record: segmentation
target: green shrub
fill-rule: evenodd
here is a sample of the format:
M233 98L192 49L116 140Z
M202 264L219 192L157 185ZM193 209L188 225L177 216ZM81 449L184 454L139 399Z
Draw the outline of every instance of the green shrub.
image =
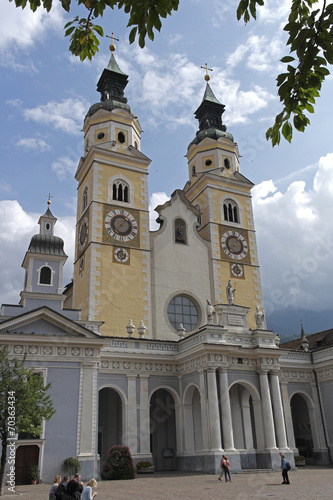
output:
M294 457L295 461L295 462L304 461L305 461L305 457L303 456L296 456Z
M137 468L137 469L149 467L153 466L153 464L151 462L147 461L142 461L138 462L136 466Z
M133 461L128 447L119 445L114 445L109 449L108 453L108 457L103 470L101 474L102 479L107 480L118 480L135 479L135 469Z

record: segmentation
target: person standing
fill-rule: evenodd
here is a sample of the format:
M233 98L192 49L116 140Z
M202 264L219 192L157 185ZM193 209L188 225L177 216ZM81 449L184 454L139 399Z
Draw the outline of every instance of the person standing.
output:
M222 479L221 479L224 473L225 462L223 456L222 457L220 463L221 473L219 477L218 478L219 481L222 481Z
M55 493L57 488L61 481L61 476L57 475L54 478L53 483L50 489L49 494L49 500L56 500L56 496Z
M81 500L93 500L97 494L97 492L92 493L92 488L96 488L98 484L96 480L93 477L87 484L86 488L85 486L82 492Z
M81 477L79 473L75 473L74 477L68 484L66 493L67 497L65 496L66 500L67 500L68 497L73 498L77 500L80 500L83 489L83 485L81 481Z
M228 481L231 482L230 469L229 471L230 464L226 455L223 455L224 462L224 466L225 480L227 483Z
M283 482L280 484L290 484L288 473L289 468L288 465L289 465L284 455L282 453L281 458L281 465Z
M62 499L65 492L66 492L68 481L69 483L70 477L67 475L63 477L63 480L59 485L55 491L55 498L56 500L60 500Z

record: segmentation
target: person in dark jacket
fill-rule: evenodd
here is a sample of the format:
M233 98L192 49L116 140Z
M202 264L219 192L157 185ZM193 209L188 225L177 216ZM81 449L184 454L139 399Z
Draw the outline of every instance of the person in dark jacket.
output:
M64 496L64 499L70 499L74 498L76 500L80 500L83 488L83 484L81 481L81 477L79 473L74 474L74 478L70 481L69 482L67 486L66 496Z
M67 476L64 476L62 481L58 486L55 492L55 496L56 500L62 500L63 498L64 493L66 492L68 481L69 483L70 477L66 475Z

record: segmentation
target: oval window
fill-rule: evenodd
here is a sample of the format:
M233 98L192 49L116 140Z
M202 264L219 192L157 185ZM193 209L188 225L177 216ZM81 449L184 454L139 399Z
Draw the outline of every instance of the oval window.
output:
M231 164L229 159L227 158L225 158L224 161L225 168L229 169L231 168Z
M205 165L208 166L212 165L212 160L209 159L205 161Z
M118 140L121 144L125 143L125 134L123 132L119 132L118 135Z
M98 132L97 139L99 140L103 139L105 137L105 133L104 132L100 132L99 134Z

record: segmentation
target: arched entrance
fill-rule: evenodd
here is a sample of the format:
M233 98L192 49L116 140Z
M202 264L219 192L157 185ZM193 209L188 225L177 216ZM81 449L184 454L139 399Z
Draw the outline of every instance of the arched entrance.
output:
M104 388L99 391L99 410L98 433L98 452L100 456L101 465L102 467L107 458L107 452L112 445L119 444L124 444L122 441L123 429L122 416L122 403L121 398L115 389L109 388Z
M158 389L152 394L150 404L150 421L151 451L156 470L176 470L176 433L175 410L175 403L172 395L167 389Z
M299 451L299 454L303 456L307 459L307 463L313 463L313 447L314 449L312 434L312 426L314 422L311 423L311 418L312 412L309 413L309 410L306 398L302 394L296 393L291 397L291 409L295 441L296 447Z
M261 401L258 392L251 384L242 381L232 385L229 392L231 409L234 446L237 450L243 450L241 457L241 463L242 469L257 467L257 451L264 449L265 445L262 431L263 427L261 405Z
M186 424L184 429L185 435L185 451L187 455L196 454L202 451L203 447L202 419L201 414L201 400L199 390L195 385L191 385L185 392L184 403L184 416Z
M16 449L15 464L15 478L16 484L30 484L31 481L28 475L28 471L30 466L39 464L39 446L35 445L21 445Z

